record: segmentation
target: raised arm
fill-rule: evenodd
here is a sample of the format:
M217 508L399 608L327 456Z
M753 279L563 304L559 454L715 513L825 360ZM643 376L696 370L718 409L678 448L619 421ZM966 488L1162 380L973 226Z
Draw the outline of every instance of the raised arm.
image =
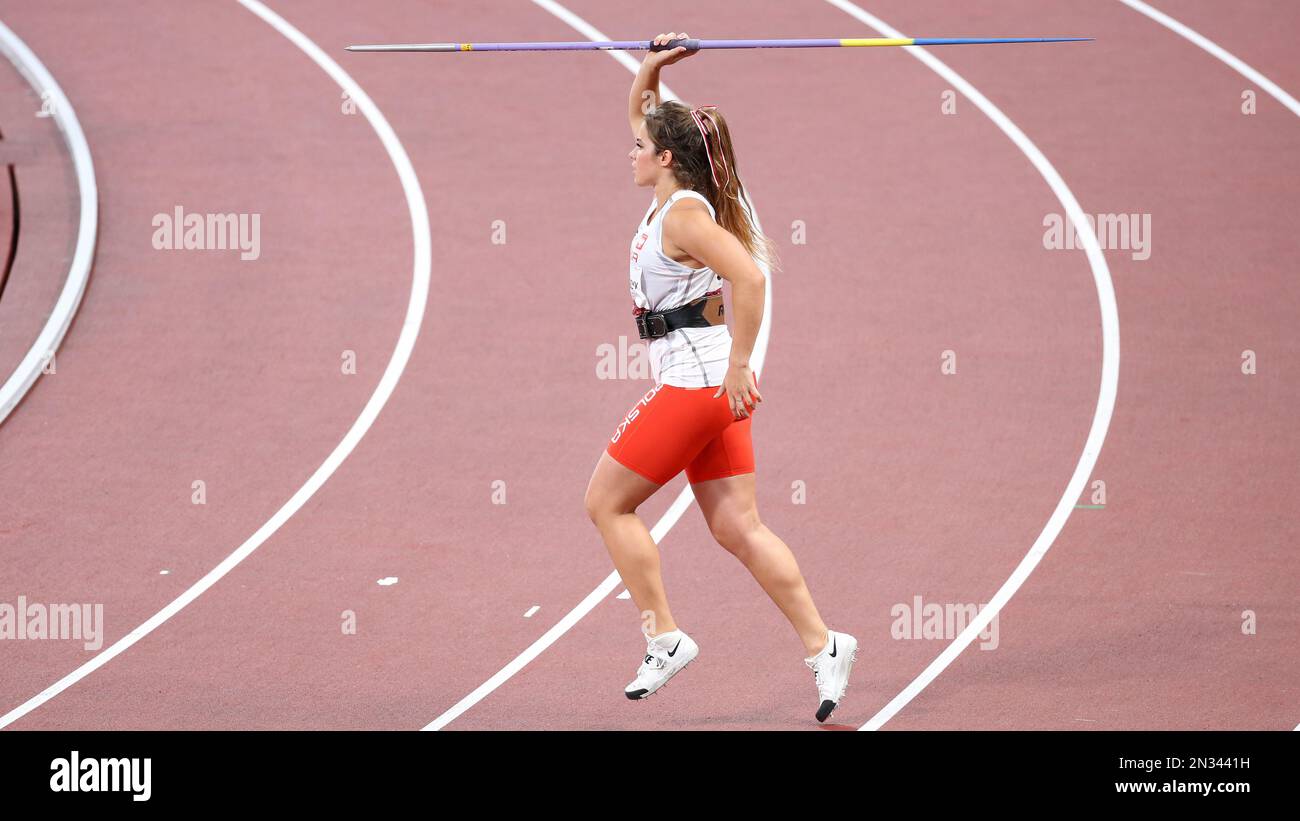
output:
M658 106L662 99L660 91L660 70L662 66L670 65L696 53L680 46L670 51L648 52L633 82L629 96L628 109L630 124L634 137L638 134L642 121L652 108ZM670 32L666 34L661 33L652 41L662 45L673 39L690 37L685 32L681 33Z
M646 114L660 102L659 78L659 66L651 64L649 55L641 65L633 82L628 103L630 124L635 137L639 132L640 126Z

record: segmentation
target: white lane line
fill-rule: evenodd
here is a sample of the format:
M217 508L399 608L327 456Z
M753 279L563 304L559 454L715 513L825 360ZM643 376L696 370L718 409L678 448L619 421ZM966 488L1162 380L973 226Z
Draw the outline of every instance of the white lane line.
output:
M537 605L534 605L527 610L523 615L526 618L531 618L541 607Z
M1047 523L1023 559L980 613L929 666L860 729L877 730L921 692L986 628L1034 570L1063 528L1084 488L1100 453L1112 416L1119 378L1119 320L1113 285L1107 265L1098 242L1077 200L1061 176L1032 141L999 109L963 77L923 48L910 46L903 48L950 83L990 118L1030 160L1061 203L1082 239L1098 295L1103 343L1101 379L1096 409L1083 451L1062 496ZM888 37L901 38L906 36L847 0L826 0L831 4Z
M70 687L135 644L205 592L266 541L313 496L345 460L368 431L396 387L414 347L425 312L431 273L431 237L425 200L410 158L389 123L363 89L310 39L257 0L236 0L297 46L345 90L370 123L388 153L402 185L412 224L414 255L411 292L408 308L395 349L376 389L347 433L312 476L274 515L230 555L177 598L124 637L45 690L0 718L0 728L7 726Z
M544 651L619 586L621 579L615 570L564 617L513 660L485 682L423 728L427 730L440 730L496 689ZM760 262L759 266L766 278L766 291L764 313L751 357L754 371L761 373L770 332L772 295L771 274L769 267ZM537 5L549 12L590 40L607 42L610 38L583 19L553 0L531 0ZM658 545L694 499L689 482L651 530L651 537ZM624 51L609 50L604 52L636 75L640 64ZM660 83L664 100L678 99L666 84ZM748 202L757 228L763 230L752 201Z
M1217 44L1174 18L1139 0L1118 0L1126 5L1183 37L1226 64L1240 74L1258 85L1295 114L1300 117L1300 101L1288 93L1261 73Z
M86 138L71 103L54 78L37 57L13 31L0 22L0 49L32 87L46 100L68 147L77 180L80 201L78 231L74 253L64 286L52 311L32 346L14 371L0 388L0 424L8 416L39 377L48 358L56 352L82 300L92 266L97 237L98 197L94 167Z

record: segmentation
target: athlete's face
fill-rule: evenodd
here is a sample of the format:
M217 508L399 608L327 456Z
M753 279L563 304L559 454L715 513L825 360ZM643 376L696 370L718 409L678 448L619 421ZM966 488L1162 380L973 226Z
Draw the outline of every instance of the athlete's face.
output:
M633 148L629 155L633 163L634 183L640 187L650 186L655 184L661 171L665 167L660 161L666 157L662 152L658 153L648 134L644 120L641 125Z

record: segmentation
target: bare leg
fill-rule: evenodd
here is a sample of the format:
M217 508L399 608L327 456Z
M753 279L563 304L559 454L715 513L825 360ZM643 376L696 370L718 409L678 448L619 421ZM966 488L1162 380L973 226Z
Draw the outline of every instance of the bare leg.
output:
M820 617L793 555L788 546L759 520L755 498L755 474L750 473L692 484L692 488L714 538L741 561L791 623L805 646L808 658L822 651L827 641L827 627Z
M670 613L661 576L659 551L647 528L634 510L661 487L619 463L606 453L602 453L590 480L585 499L587 513L600 532L613 561L639 612L652 611L653 619L645 629L652 636L675 630L676 626Z

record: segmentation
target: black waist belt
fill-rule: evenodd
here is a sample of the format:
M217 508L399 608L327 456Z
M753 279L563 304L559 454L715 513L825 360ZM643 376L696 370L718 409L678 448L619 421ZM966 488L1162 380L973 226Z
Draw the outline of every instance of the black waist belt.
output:
M700 298L684 306L664 312L644 312L637 314L635 318L639 334L642 339L663 337L673 330L689 327L707 327L725 323L723 297L721 293Z

